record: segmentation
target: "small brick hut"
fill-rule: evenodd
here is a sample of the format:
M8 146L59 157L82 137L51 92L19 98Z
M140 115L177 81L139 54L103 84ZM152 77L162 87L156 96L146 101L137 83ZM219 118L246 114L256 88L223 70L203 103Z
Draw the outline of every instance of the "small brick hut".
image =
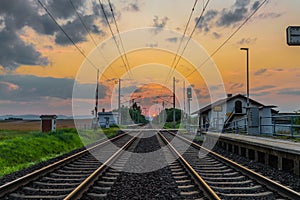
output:
M40 116L41 120L41 131L43 132L56 131L56 120L57 116L55 115L42 115Z

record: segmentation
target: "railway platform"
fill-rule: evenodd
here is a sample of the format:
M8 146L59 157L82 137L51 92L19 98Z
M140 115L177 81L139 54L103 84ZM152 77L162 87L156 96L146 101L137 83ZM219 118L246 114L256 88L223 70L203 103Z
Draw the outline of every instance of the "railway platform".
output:
M285 170L290 171L299 176L300 174L300 143L281 139L269 138L260 136L225 133L217 133L210 132L204 133L205 137L205 140L215 139L218 138L217 144L228 151L248 158L255 161L271 166L280 170Z

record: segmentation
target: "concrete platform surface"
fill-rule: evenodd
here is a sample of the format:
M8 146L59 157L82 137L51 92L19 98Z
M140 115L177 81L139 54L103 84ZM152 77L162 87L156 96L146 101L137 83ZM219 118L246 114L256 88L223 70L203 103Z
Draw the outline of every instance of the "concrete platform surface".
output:
M205 134L209 135L207 136L219 137L230 140L243 142L254 145L279 151L288 152L293 154L300 155L300 143L298 142L289 141L281 139L268 138L260 136L246 135L237 134L221 133L216 133L210 132Z

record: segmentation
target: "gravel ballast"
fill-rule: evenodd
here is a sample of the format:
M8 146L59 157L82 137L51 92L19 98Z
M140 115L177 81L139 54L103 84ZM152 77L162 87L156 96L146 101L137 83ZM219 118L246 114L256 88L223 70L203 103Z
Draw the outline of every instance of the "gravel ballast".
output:
M254 161L245 157L227 151L221 147L219 146L215 146L213 150L214 152L218 153L223 156L254 171L261 174L266 177L292 189L295 191L300 192L300 176L298 176L288 171L282 171L274 168L270 166L267 166L261 163L257 162ZM200 141L193 141L201 145L203 143Z
M215 147L214 150L215 152L220 154L244 166L269 178L282 184L283 185L287 186L292 189L298 192L300 192L300 177L296 175L286 171L281 171L266 165L254 161L238 155L233 153L231 153L219 147Z
M111 190L108 194L107 199L181 199L180 192L168 166L161 169L151 172L143 173L134 173L122 172L115 184L112 186ZM139 142L134 151L136 153L144 153L151 152L160 148L159 144L157 140L156 135L148 138L141 138ZM130 167L136 166L139 171L138 166L145 161L134 158L129 160ZM160 162L156 158L154 162ZM164 159L162 154L162 159Z

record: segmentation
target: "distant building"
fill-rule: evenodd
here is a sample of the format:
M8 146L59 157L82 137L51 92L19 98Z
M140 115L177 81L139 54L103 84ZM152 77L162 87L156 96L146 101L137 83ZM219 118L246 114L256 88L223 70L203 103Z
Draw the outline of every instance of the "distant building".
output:
M55 115L42 115L40 116L41 120L41 131L43 132L56 131L56 120L57 116Z
M116 125L118 121L118 112L105 112L104 108L102 111L103 112L98 112L98 123L99 127L107 127L107 128L112 125Z
M198 111L192 114L198 114L199 118L199 126L201 130L207 131L208 129L214 131L221 131L234 130L240 128L246 127L248 123L246 119L247 115L247 109L246 111L247 103L247 98L243 95L239 94L234 96L230 94L227 97L227 98L219 100L213 103L202 108ZM266 106L250 98L249 99L249 110L251 122L250 127L255 127L259 130L259 123L260 117L264 117L265 120L269 119L266 117L270 117L278 112L272 109L276 106ZM268 132L268 130L264 130L264 132ZM269 122L265 121L267 123L273 123ZM270 128L266 126L265 128Z

